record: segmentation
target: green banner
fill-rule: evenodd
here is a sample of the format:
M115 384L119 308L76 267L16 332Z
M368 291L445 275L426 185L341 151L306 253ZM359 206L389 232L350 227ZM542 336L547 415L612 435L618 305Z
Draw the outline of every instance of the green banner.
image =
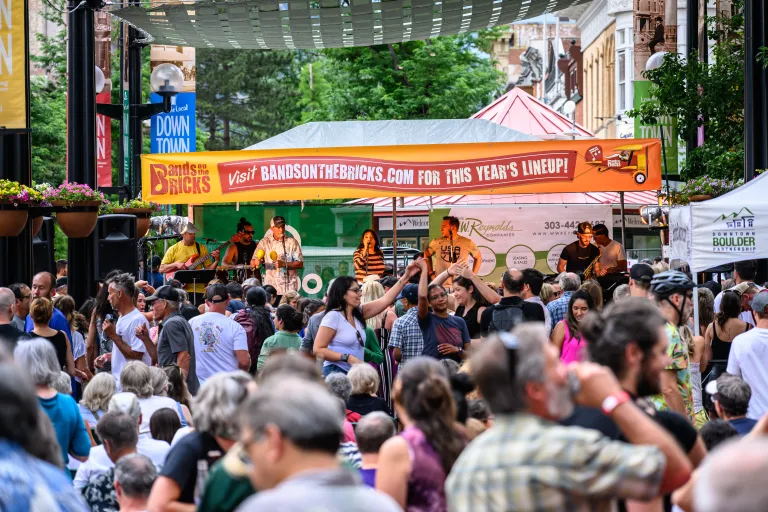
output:
M677 122L674 118L667 116L662 116L660 124L647 125L640 122L639 117L634 120L634 134L635 138L660 138L663 131L663 140L665 156L665 163L664 168L669 174L678 175L678 149ZM634 83L634 106L638 108L642 101L650 97L650 90L651 82L647 80L636 80Z
M232 204L194 207L194 222L201 232L198 236L199 241L205 238L215 239L219 242L207 244L211 248L224 242L236 233L239 218L243 217L253 224L256 234L253 239L258 242L269 229L271 218L277 215L285 217L287 232L299 241L304 257L304 269L298 273L302 279L301 295L321 298L325 292L330 280L340 275L354 275L352 256L358 245L363 232L372 227L373 217L372 206L320 205L307 205L302 209L300 205L240 205L239 210Z

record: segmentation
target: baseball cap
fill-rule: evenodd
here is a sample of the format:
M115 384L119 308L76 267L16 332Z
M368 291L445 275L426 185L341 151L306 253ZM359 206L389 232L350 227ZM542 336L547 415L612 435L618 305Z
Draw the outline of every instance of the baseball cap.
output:
M737 293L741 296L742 295L748 290L750 286L749 283L743 282L730 288L729 289L728 291L733 291Z
M197 227L191 222L187 222L187 224L182 228L181 233L181 234L192 233L190 234L195 234L199 231Z
M271 219L270 223L270 227L285 227L286 223L284 217L280 216L275 216Z
M652 267L646 264L642 263L638 263L631 266L630 271L630 277L635 281L639 281L647 283L650 283L654 276L654 271Z
M761 314L766 314L768 307L768 290L763 290L756 294L751 302L751 306L752 310L757 312Z
M396 299L406 298L412 305L418 302L418 284L407 284L402 290Z
M156 289L153 295L145 298L146 302L151 302L160 299L176 302L180 301L178 293L176 289L168 285L164 285Z
M578 224L578 233L581 234L593 234L593 229L591 223L587 222L583 222Z
M250 286L261 286L261 285L260 281L256 278L248 278L242 283L243 287Z
M216 284L209 286L206 290L206 300L213 303L218 303L223 302L229 299L229 298L226 286L222 284Z

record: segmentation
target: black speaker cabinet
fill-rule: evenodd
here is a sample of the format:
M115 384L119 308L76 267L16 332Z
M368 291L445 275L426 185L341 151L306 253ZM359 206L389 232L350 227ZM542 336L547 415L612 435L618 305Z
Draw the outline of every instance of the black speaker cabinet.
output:
M100 216L94 234L95 249L97 254L95 269L95 280L102 281L111 270L117 270L137 276L138 268L137 218L133 215L116 214Z
M54 253L54 222L52 217L44 217L42 226L40 231L33 239L33 270L34 274L41 272L49 272L56 276L56 265Z

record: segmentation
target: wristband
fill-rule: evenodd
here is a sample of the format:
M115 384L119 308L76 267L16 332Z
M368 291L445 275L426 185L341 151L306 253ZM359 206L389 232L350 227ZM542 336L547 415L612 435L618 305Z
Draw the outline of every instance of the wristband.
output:
M342 353L340 360L342 362L348 362L349 356L349 354L345 354L347 353L343 354Z
M604 399L601 405L602 410L605 415L609 415L620 405L626 402L630 401L630 397L627 392L622 390L614 393L610 395Z

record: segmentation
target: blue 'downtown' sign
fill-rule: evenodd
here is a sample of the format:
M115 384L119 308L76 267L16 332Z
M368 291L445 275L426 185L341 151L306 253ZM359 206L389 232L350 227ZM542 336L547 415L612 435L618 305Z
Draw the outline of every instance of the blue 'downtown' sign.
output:
M151 118L151 153L196 152L196 94L192 92L182 92L172 98L173 103L171 112L158 114ZM150 100L153 104L162 102L162 97L153 93Z

